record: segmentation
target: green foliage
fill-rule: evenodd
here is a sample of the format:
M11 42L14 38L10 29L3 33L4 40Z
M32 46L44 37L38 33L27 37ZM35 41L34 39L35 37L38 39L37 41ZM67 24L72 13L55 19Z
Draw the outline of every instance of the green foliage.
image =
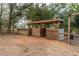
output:
M47 4L35 4L37 5L33 5L29 7L26 11L27 19L30 19L31 21L40 20L45 20L50 19L50 13L51 13L48 7L48 6L45 5ZM40 6L39 7L39 5L40 5Z
M75 22L77 29L79 26L79 15L76 15L75 18Z

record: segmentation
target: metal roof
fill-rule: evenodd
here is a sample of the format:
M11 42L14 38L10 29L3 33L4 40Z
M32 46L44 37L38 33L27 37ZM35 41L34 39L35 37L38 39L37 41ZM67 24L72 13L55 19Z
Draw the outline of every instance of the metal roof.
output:
M59 18L58 19L54 18L56 19L47 20L43 20L30 22L27 24L51 24L55 23L64 22L64 20Z

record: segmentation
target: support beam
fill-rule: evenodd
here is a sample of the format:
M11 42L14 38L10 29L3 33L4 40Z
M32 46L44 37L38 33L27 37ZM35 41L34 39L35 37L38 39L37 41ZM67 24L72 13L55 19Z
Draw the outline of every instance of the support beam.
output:
M79 12L75 13L70 14L73 16L74 16L79 14Z
M71 43L70 36L70 15L68 18L68 43L70 44Z

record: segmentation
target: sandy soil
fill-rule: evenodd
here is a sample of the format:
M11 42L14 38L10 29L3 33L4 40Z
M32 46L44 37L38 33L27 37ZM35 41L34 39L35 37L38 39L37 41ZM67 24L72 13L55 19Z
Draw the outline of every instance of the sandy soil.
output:
M61 55L68 56L73 56L71 55L75 56L79 55L79 46L73 46L66 43L54 40L50 40L45 38L35 37L23 35L0 35L0 55L5 56L63 56Z

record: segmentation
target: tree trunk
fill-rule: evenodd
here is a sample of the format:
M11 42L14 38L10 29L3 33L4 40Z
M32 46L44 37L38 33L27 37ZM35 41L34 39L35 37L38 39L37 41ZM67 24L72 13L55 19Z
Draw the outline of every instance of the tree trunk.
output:
M78 36L79 34L79 25L78 27Z
M1 16L2 16L3 10L3 9L2 5L4 4L1 4L1 8L0 15L0 30L2 27Z
M11 29L12 24L11 23L11 19L9 19L8 29Z
M10 9L9 18L8 29L11 29L12 23L12 19L13 7L14 5L13 4L9 4Z

